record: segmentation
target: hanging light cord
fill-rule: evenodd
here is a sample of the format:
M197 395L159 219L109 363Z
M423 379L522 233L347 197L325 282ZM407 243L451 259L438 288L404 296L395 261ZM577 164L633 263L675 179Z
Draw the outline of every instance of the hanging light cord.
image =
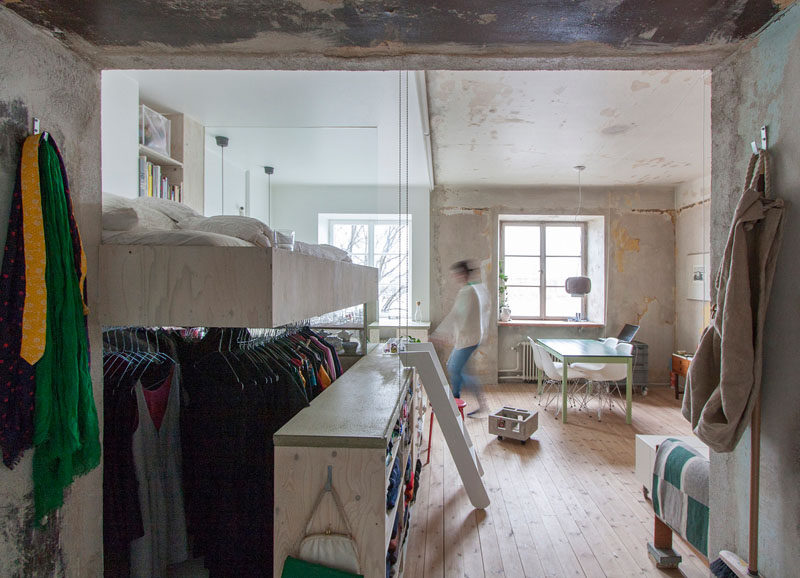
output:
M581 175L582 171L586 169L586 165L577 165L572 168L578 172L578 190L579 196L576 214L575 213L574 221L577 221L577 216L581 213L582 207L582 190Z
M406 252L405 264L406 294L405 305L406 319L406 333L408 334L410 308L411 288L409 283L410 269L410 233L409 220L410 216L409 211L409 80L408 69L405 72L405 230Z
M402 228L402 193L403 189L402 184L402 102L403 97L402 86L402 71L398 69L398 232ZM402 315L401 306L401 300L398 296L397 303L398 326ZM402 277L398 275L398 295L401 294Z

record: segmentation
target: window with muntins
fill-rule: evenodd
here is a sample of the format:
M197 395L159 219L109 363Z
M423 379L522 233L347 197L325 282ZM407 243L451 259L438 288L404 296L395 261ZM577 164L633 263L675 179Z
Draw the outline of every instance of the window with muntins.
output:
M586 315L585 297L573 297L566 293L564 286L567 277L586 275L586 225L582 222L510 221L500 223L500 256L504 273L508 278L505 284L507 302L515 319L566 319L577 314Z
M410 285L410 222L398 223L397 214L390 218L378 219L349 219L345 220L333 219L329 221L329 243L348 252L354 263L379 268L379 315L381 320L391 320L398 321L406 317L410 306L410 295L408 289Z

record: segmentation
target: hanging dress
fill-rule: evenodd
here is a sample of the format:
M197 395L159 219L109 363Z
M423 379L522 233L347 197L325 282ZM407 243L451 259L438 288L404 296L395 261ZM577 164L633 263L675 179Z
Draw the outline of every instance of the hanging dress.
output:
M184 561L188 558L187 536L181 476L180 405L180 366L174 365L171 371L158 387L148 392L151 398L148 405L140 378L136 383L135 392L138 409L138 426L133 434L133 452L144 531L144 536L131 542L131 578L161 578L166 576L166 566ZM158 407L165 396L166 404Z

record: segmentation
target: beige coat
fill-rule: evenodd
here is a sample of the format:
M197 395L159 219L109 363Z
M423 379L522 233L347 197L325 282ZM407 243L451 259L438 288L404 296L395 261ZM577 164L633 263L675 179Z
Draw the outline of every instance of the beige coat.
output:
M757 190L750 178L755 164L763 171L766 152L752 159L748 171L747 186L737 206L725 249L715 281L716 293L711 324L705 330L689 369L682 413L692 424L695 434L716 452L731 452L749 424L753 406L760 392L762 369L763 328L780 242L783 220L783 201L770 199Z

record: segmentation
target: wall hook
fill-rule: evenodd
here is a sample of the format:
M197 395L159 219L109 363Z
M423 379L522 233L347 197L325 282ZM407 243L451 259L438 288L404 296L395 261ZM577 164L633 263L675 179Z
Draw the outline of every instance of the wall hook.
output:
M40 132L40 122L39 118L35 117L33 117L33 134L39 134Z
M767 150L768 146L767 125L761 126L761 145L760 150ZM751 148L754 155L757 155L759 152L759 147L756 141L751 141Z

